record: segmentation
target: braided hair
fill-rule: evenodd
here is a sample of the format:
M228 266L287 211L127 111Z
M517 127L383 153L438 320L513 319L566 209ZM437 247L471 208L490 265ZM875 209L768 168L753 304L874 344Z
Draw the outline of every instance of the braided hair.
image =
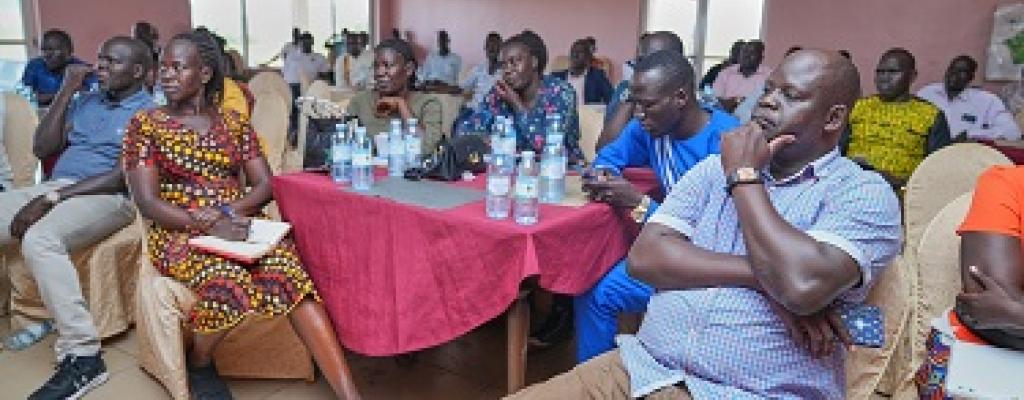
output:
M512 45L517 44L522 45L527 48L529 54L537 60L537 71L538 75L543 75L548 59L548 53L546 47L542 38L531 30L524 30L524 31L511 37L505 41L502 47L506 48Z
M201 62L204 67L210 68L212 74L210 80L204 84L204 99L208 105L218 106L221 102L224 90L224 81L225 75L223 57L221 48L216 40L208 30L202 29L197 29L192 31L175 35L171 42L180 40L189 42L196 47Z

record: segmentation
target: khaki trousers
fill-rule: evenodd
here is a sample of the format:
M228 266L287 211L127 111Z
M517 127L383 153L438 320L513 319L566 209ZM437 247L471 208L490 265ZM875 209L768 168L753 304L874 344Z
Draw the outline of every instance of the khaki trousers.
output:
M123 195L88 195L70 198L53 207L47 214L29 228L22 239L20 248L26 264L36 281L42 301L54 318L58 336L55 348L58 360L70 354L82 356L96 355L100 348L98 333L84 299L76 268L71 262L70 253L99 242L133 221L135 213L131 200ZM6 248L16 240L10 234L10 226L14 217L21 208L37 196L73 183L69 180L57 180L43 183L37 186L0 193L0 246Z
M573 369L543 382L533 385L505 398L509 400L557 400L572 399L605 400L631 400L629 378L620 357L618 349L603 354L577 366ZM675 386L669 386L648 395L643 399L652 400L688 400L693 399L685 389Z

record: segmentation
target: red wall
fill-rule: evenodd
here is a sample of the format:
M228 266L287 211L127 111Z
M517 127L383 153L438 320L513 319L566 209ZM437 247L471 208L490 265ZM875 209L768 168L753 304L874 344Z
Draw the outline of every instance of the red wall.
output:
M191 17L189 0L36 0L36 10L39 33L54 28L66 30L74 40L75 52L78 57L91 62L95 62L99 46L108 38L118 35L130 35L131 26L136 22L142 20L148 21L156 26L160 35L160 41L164 42L175 34L188 30L191 26Z
M485 35L493 29L506 37L528 28L534 30L545 40L551 61L557 55L567 55L573 40L591 35L597 38L599 55L610 57L615 64L613 81L619 77L621 62L633 56L640 29L640 0L377 0L382 13L378 31L389 37L392 27L398 27L403 33L408 32L421 53L436 46L436 32L440 29L447 29L451 37L453 51L462 57L465 66L484 62L483 45Z
M772 65L777 64L785 50L794 45L850 50L861 73L863 90L866 94L876 92L873 81L875 67L882 52L892 47L904 47L913 53L917 61L918 77L914 85L915 90L929 83L940 81L950 60L960 54L969 54L981 64L975 82L991 89L1000 86L996 82L982 82L985 60L985 50L991 34L993 15L996 5L1014 2L1007 0L790 0L767 0L765 24L765 39L767 47L767 62Z

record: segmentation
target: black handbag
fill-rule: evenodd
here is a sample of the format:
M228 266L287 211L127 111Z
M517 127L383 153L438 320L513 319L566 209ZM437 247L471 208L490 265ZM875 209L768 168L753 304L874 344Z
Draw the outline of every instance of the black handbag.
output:
M345 121L340 118L309 118L306 132L305 143L303 151L303 169L321 168L329 165L331 161L329 158L332 144L332 138L337 124Z
M432 158L432 166L426 174L426 178L445 181L455 181L461 179L463 172L468 171L475 173L485 172L487 167L484 156L490 152L490 148L480 135L466 135L450 140L445 136L442 137Z

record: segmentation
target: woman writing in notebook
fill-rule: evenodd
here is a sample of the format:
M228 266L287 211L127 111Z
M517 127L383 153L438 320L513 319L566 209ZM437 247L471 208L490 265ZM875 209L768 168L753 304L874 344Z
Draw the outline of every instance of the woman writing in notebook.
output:
M961 263L962 289L956 300L956 307L942 317L949 322L954 338L933 329L927 343L929 359L919 371L916 379L922 398L945 398L944 384L951 343L958 341L990 345L1024 352L1024 166L998 166L992 168L979 177L968 214L958 230L961 240Z
M248 233L248 218L259 215L261 210L271 199L270 169L248 120L233 111L224 111L218 106L223 92L223 74L218 47L207 32L195 31L174 37L166 47L160 64L159 78L168 102L167 106L137 114L127 128L124 141L123 162L128 182L141 213L154 222L149 231L148 246L150 260L161 273L182 282L194 291L198 300L188 314L188 321L195 334L187 355L189 384L193 398L231 398L228 388L219 377L212 362L213 350L226 334L249 314L272 316L287 314L297 333L309 349L337 396L344 399L359 399L341 348L311 280L303 269L293 244L286 238L266 255L251 264L244 264L189 247L188 240L195 236L210 235L229 240L244 240ZM238 178L242 172L250 189L243 188Z

